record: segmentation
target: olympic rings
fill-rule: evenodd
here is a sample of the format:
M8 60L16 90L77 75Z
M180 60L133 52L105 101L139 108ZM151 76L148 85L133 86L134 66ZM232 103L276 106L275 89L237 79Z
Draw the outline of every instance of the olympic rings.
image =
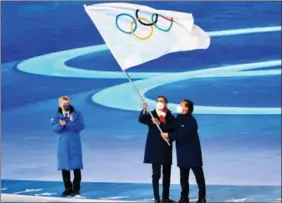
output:
M144 37L140 37L136 35L133 28L134 24L134 22L135 22L137 21L132 21L131 23L130 30L133 35L137 38L141 40L146 40L150 38L153 34L154 29L152 28L154 27L150 26L150 34L149 32L148 36ZM144 18L137 18L138 22L140 20L146 21L145 22L149 23L150 21ZM137 27L136 25L135 23L135 27Z
M153 24L156 28L164 32L169 32L172 27L173 23L173 18L172 17L169 19L161 15L160 15L161 17L169 21L170 21L170 25L167 29L163 29L159 27L158 27L156 23ZM159 15L159 14L153 14L151 17L151 21L155 21L153 20L154 18L155 15L157 20Z
M139 23L145 26L151 26L157 23L158 19L158 14L154 14L152 15L156 15L156 19L153 21L152 19L152 23L144 23L140 20L138 20ZM136 19L140 19L138 15L139 9L137 9L135 13L135 17Z
M137 24L134 18L134 17L129 14L125 13L122 13L116 16L116 27L122 32L128 34L132 34L132 32L135 32L137 28ZM134 29L133 29L130 31L129 32L127 31L122 30L118 24L118 20L120 16L121 17L122 16L126 16L130 17L133 21L131 22L134 22L135 26Z
M139 9L137 9L135 13L135 18L131 15L127 13L122 13L117 15L115 21L116 27L122 32L126 34L131 34L138 39L142 40L146 40L152 37L154 29L153 30L153 26L159 30L165 32L169 32L171 29L173 25L174 21L172 17L169 18L155 13L151 15L151 23L148 19L144 18L138 16ZM130 25L130 31L126 31L120 28L118 21L121 16L126 16L132 19L132 21ZM144 37L141 37L134 33L137 29L137 23L138 21L141 25L150 27L150 31L148 35ZM160 28L157 24L159 17L160 17L170 22L170 24L168 28L166 29Z

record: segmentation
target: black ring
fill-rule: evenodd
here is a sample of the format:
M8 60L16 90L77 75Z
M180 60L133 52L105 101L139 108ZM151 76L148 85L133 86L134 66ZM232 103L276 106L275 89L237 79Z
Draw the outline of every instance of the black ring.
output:
M158 14L156 14L155 22L149 23L145 23L140 20L138 15L139 9L137 9L135 13L135 16L138 22L143 25L146 26L150 26L155 25L158 21Z

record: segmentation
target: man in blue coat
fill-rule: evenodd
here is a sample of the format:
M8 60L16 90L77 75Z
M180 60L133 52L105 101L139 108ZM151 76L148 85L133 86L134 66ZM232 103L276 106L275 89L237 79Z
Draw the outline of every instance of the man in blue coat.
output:
M62 170L62 175L65 188L64 192L61 194L64 196L73 195L77 195L80 193L81 169L83 169L82 152L81 146L80 133L85 127L82 114L74 109L74 107L70 104L70 100L67 96L63 96L59 98L59 107L57 112L52 119L52 130L58 134L57 157L58 170ZM74 175L73 184L71 181L71 177L70 170L73 170Z
M153 120L147 111L147 105L145 102L143 105L143 109L139 116L139 122L143 124L148 126L148 131L145 150L144 163L152 164L152 182L155 201L157 203L161 202L159 192L159 181L161 177L161 168L163 173L163 185L162 202L169 203L174 202L169 199L171 170L172 160L172 145L169 146L161 136L156 124L158 124L163 131L168 132L172 132L173 128L173 120L175 119L170 110L167 109L167 105L168 101L164 96L159 96L157 99L156 109L150 113L154 116Z
M189 100L185 99L180 104L177 109L178 113L175 122L176 127L175 132L168 132L162 133L162 137L171 141L176 141L177 161L178 166L180 169L180 180L182 189L180 203L189 203L189 172L191 168L196 179L199 190L198 196L199 196L197 203L206 203L206 188L204 175L202 165L203 167L202 155L200 141L198 134L198 127L196 119L192 115L194 108L193 102Z

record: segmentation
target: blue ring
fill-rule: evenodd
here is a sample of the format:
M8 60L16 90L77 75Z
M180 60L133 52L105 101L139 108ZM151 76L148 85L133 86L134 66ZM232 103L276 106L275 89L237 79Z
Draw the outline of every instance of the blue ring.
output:
M131 34L133 33L129 31L129 32L123 30L119 27L118 22L119 17L123 16L127 16L131 18L134 22L135 26L133 30L133 32L135 32L137 28L137 24L135 19L134 18L134 17L129 14L125 13L122 13L116 16L116 27L122 32L127 34Z

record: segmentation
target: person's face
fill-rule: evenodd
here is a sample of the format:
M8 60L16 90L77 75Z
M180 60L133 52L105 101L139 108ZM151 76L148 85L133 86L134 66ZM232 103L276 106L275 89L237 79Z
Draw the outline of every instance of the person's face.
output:
M167 104L164 98L160 97L157 99L157 104L159 102L163 104L165 108L166 106L167 108Z
M188 113L188 109L189 110L187 106L186 108L186 101L185 103L184 101L180 103L180 105L182 109L182 114L184 114Z
M70 102L69 100L61 100L59 104L60 108L64 109L64 106L66 106L71 103Z

